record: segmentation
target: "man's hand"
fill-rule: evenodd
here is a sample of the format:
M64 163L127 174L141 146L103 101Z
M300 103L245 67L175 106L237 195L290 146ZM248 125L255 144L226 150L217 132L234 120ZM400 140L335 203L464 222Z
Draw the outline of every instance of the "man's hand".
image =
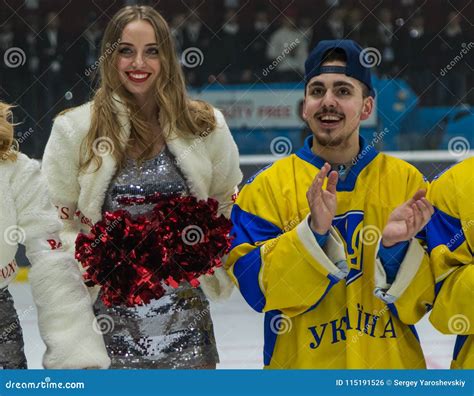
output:
M327 233L330 228L337 209L336 191L336 187L338 180L338 173L334 171L330 172L330 165L326 162L325 164L313 181L306 194L311 214L311 229L318 234L323 235ZM326 190L322 188L324 181L328 175Z
M384 229L382 235L382 245L389 248L399 242L408 241L415 236L426 226L434 212L434 209L430 202L426 199L426 190L418 190L412 198L397 208L392 212Z

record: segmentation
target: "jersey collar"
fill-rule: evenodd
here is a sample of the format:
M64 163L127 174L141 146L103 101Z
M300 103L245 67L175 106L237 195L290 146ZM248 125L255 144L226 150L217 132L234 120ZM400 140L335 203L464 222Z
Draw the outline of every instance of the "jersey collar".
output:
M353 191L357 178L360 173L378 154L378 152L373 145L367 143L364 138L360 135L359 140L361 148L358 155L354 160L354 164L350 169L348 174L345 180L338 179L337 191ZM309 136L305 141L304 146L295 153L295 155L319 169L323 167L325 162L322 158L314 154L311 149L313 140L313 136Z

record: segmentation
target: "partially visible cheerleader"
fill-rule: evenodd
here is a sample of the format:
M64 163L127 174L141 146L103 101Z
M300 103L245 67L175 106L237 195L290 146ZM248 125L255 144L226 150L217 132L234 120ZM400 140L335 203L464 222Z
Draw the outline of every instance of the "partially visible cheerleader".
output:
M57 212L49 200L46 184L41 175L39 163L18 152L14 139L10 106L0 102L0 369L27 369L21 325L8 286L18 272L15 257L19 243L26 247L26 254L32 266L28 275L37 309L40 334L47 347L43 362L44 368L108 368L110 361L106 352L102 336L96 328L89 294L81 279L80 272L71 254L63 251L58 235L62 225L57 217Z

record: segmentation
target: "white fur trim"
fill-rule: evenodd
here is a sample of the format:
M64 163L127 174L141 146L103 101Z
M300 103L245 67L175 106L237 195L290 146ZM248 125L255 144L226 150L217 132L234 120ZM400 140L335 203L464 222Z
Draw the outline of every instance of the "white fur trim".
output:
M395 280L392 285L388 284L385 271L380 259L378 257L378 252L380 247L380 243L377 244L376 255L375 284L374 294L379 298L388 304L394 303L397 299L401 297L416 275L424 259L425 250L416 239L411 239L408 250L401 264L396 276Z
M349 268L346 259L346 254L343 241L334 227L331 227L328 238L324 247L323 246L323 250L331 261L335 264L338 269L341 270L345 278L349 272Z
M43 360L44 368L108 368L111 363L106 351L102 335L94 329L94 316L92 310L90 298L75 263L68 254L58 251L52 251L46 253L34 254L31 258L34 263L29 275L34 299L38 309L38 322L41 335L47 347Z
M345 266L341 265L341 261L345 262L345 254L343 244L335 230L331 230L328 242L324 248L320 247L316 240L314 235L308 223L309 214L297 227L297 233L301 241L309 253L313 256L314 260L335 277L340 280L346 277L348 273L347 263ZM340 268L334 264L339 262Z
M221 301L229 298L233 291L234 285L225 270L221 266L221 268L216 269L213 276L204 275L199 278L201 288L207 297L212 301Z

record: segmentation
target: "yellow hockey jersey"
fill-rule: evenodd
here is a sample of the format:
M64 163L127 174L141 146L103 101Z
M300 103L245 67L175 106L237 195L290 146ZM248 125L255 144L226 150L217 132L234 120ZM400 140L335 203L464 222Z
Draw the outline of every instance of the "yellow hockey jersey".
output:
M259 312L265 312L264 325L264 366L270 368L425 368L425 361L414 325L430 308L434 298L434 282L426 252L416 240L411 242L393 285L386 284L384 272L377 257L381 233L391 212L427 185L422 175L408 163L380 153L361 139L361 150L346 178L337 183L337 211L329 239L321 249L308 224L309 207L305 193L324 164L324 160L312 153L312 137L308 137L302 149L264 169L244 185L234 206L232 214L234 240L226 265L231 276L249 305ZM375 288L380 292L385 301L374 296Z
M427 244L431 259L432 268L436 283L436 298L430 317L432 324L440 331L446 334L458 334L453 355L452 368L467 368L474 369L474 261L473 257L474 247L474 157L471 157L444 172L432 182L429 192L429 199L435 207L435 213L427 227Z

